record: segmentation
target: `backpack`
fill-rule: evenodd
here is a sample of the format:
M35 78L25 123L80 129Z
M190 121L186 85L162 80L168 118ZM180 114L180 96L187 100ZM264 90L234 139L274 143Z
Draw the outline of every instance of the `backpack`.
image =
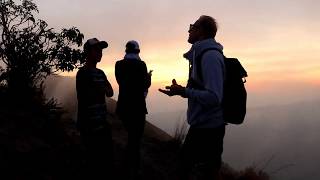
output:
M234 58L229 58L225 57L220 49L213 48L209 48L202 51L195 59L198 76L201 82L203 79L201 61L203 56L207 51L212 50L217 51L222 54L224 58L225 68L225 77L223 95L222 104L224 121L228 124L228 123L235 124L242 124L244 120L246 112L246 108L247 94L244 84L246 82L245 77L247 77L247 72L242 66L238 59ZM198 89L204 89L204 87L193 81L191 77L192 66L190 63L189 72L189 78L187 87L192 87Z

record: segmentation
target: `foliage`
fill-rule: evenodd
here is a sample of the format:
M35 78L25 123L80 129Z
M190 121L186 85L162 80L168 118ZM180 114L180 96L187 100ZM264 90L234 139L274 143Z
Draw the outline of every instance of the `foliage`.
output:
M82 44L84 36L76 27L62 29L61 32L55 32L53 28L49 28L47 23L43 20L35 18L39 12L36 5L30 0L0 0L0 112L0 154L5 155L0 157L0 166L16 172L29 172L30 169L36 169L35 174L57 168L51 168L55 163L57 167L62 167L60 161L56 164L55 155L59 157L60 153L66 143L65 138L65 133L61 127L62 115L63 111L54 99L47 99L44 93L44 87L43 82L46 77L61 71L72 71L84 62L82 52L79 48ZM31 177L22 179L40 179L29 175L16 173L14 179L21 179L20 177Z
M183 145L182 144L185 138L187 133L188 127L187 121L184 119L180 119L177 123L175 127L174 136L173 134L173 139L172 141L176 143L177 146Z
M81 46L84 35L75 27L68 29L64 29L60 32L55 32L53 28L49 28L47 23L43 20L35 18L35 14L39 12L36 5L30 0L22 0L20 5L11 0L1 0L0 7L0 61L5 66L0 68L0 82L6 81L6 84L10 87L22 86L33 87L39 84L46 77L59 71L72 71L84 62L81 50L76 48Z

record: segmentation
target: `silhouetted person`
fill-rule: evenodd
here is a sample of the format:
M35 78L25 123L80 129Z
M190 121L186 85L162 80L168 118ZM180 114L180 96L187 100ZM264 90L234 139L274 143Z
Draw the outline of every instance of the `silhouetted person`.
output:
M216 50L203 51L208 48L215 48L220 50L224 47L215 41L215 37L217 30L216 20L209 16L201 16L195 23L190 25L188 42L192 44L191 49L183 55L190 63L189 78L187 87L180 86L173 78L172 85L165 88L168 90L158 89L169 96L178 95L188 99L188 103L187 120L190 126L181 151L181 159L180 163L181 171L181 180L186 180L195 176L200 180L209 180L219 179L219 171L221 164L221 157L223 150L223 140L225 132L225 124L223 118L221 105L223 94L223 86L225 70L223 54ZM198 77L200 73L202 74L202 78ZM199 64L195 61L201 61ZM196 73L197 70L202 71ZM197 65L202 66L197 68Z
M145 97L146 99L146 93L151 84L151 72L148 74L147 69L145 62L140 59L139 54L140 53L139 44L135 41L129 41L126 45L125 55L123 60L117 61L115 67L115 74L117 82L119 85L119 94L117 103L117 107L116 111L119 117L122 121L128 133L127 152L127 166L129 173L130 178L134 179L138 179L140 174L140 148L141 140L143 136L145 121L147 111Z
M113 156L112 143L111 126L107 120L107 111L105 98L113 96L113 90L104 72L96 67L97 63L101 61L102 55L102 50L108 46L107 42L93 38L86 41L84 45L84 52L86 56L86 64L78 70L76 77L76 85L78 104L78 118L77 125L80 131L81 139L85 149L88 168L88 172L86 172L87 178L92 179L104 179L108 177L111 177L113 165Z

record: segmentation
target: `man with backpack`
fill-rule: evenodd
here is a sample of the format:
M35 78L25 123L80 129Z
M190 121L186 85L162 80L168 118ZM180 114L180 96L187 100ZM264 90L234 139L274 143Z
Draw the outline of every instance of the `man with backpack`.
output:
M188 42L192 45L191 49L183 55L190 63L188 86L184 87L180 85L173 78L171 86L167 86L166 90L158 89L169 96L179 95L188 99L188 103L187 120L190 126L182 148L180 160L180 176L181 180L186 180L192 178L207 180L219 179L219 170L222 162L221 157L223 150L223 140L225 133L225 123L223 117L222 101L224 89L225 68L224 57L222 53L223 46L214 40L217 30L216 20L211 17L202 15L195 23L190 25ZM200 68L196 66L201 66Z

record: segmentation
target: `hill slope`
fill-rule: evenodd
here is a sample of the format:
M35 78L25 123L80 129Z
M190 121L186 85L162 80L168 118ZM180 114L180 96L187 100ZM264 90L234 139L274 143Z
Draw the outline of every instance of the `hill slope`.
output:
M11 112L0 113L0 157L1 179L67 179L83 179L82 173L85 167L85 162L83 156L83 148L81 145L80 137L75 125L76 103L75 91L74 86L75 82L71 79L66 80L60 77L59 81L66 81L65 86L60 86L53 82L47 83L47 95L50 97L56 97L64 108L61 112L62 116L38 121L31 116L25 116L29 113L23 109L22 112L16 112L9 110ZM179 143L166 133L150 123L146 123L145 131L142 143L142 171L143 175L142 179L165 180L169 180L176 179L177 173L177 160L179 149ZM112 130L114 146L115 172L117 179L126 179L123 166L126 140L127 136L122 124L114 114L116 101L107 98L109 116L108 114L108 119L112 124ZM256 173L250 169L244 173L236 172L225 165L222 170L224 179L232 180L248 172L255 175L251 177L259 177ZM54 96L54 91L60 88L61 96ZM31 126L29 122L41 122L41 124L34 124L36 127ZM14 119L12 115L19 118Z

